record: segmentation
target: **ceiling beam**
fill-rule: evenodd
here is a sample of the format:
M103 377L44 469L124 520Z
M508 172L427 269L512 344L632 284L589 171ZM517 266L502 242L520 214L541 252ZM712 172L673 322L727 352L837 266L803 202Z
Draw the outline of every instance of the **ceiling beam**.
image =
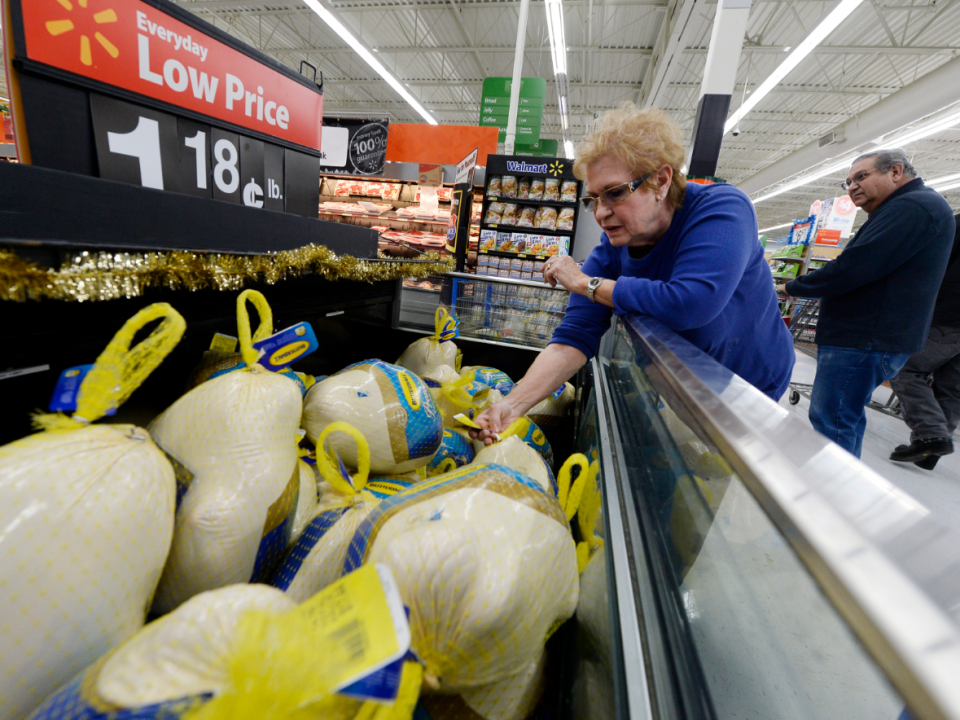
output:
M902 47L894 48L883 46L821 46L812 51L816 54L837 55L877 54L921 56L939 54L960 53L960 47L939 46L929 47ZM375 52L386 54L461 53L473 53L494 54L511 53L514 48L502 46L443 46L393 47L374 47ZM651 56L654 48L646 47L612 47L567 46L570 52L588 51L603 54L619 54L635 56ZM327 47L285 47L265 48L264 52L272 53L277 55L296 53L353 53L351 49L345 46ZM742 52L747 53L761 53L782 54L788 49L783 46L744 46ZM683 54L707 55L708 48L690 48L684 49ZM550 46L525 48L525 53L550 53Z

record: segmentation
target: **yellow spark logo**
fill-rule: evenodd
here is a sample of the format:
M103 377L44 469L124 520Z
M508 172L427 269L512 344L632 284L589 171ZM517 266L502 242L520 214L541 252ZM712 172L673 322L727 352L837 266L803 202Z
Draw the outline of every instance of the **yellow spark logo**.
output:
M46 29L53 36L59 36L74 31L76 27L72 19L60 19L46 22ZM88 34L80 32L80 59L83 64L89 66L93 64L90 38ZM93 23L98 25L118 22L117 14L112 8L91 14ZM107 52L114 59L119 56L119 50L99 30L94 30L93 37ZM64 9L70 12L74 10L73 2L69 0L56 0ZM89 0L75 0L81 9L87 9ZM78 22L89 25L89 20L77 18Z
M555 162L550 165L549 171L551 175L557 176L561 175L563 170L562 166L560 162Z

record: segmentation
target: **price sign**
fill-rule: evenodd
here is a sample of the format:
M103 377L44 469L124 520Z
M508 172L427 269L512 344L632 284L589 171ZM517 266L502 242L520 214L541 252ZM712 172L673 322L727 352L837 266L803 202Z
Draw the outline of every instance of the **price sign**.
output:
M3 48L21 98L17 128L18 155L26 162L55 169L94 175L146 187L309 216L317 217L323 97L321 87L166 0L8 0L12 25Z
M180 192L249 206L312 216L319 201L318 167L316 158L255 139L144 107L92 93L90 98L97 157L102 177L160 190ZM311 209L312 187L316 187L316 198ZM292 195L285 192L288 183L292 188Z

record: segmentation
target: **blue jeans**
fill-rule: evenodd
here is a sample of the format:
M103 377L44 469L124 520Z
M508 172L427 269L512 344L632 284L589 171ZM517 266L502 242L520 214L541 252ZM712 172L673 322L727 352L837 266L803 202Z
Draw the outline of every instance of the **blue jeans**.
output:
M817 371L812 391L809 418L814 428L829 439L859 458L866 425L866 405L870 402L874 390L884 382L894 378L909 358L911 354L891 353L831 346L818 346Z

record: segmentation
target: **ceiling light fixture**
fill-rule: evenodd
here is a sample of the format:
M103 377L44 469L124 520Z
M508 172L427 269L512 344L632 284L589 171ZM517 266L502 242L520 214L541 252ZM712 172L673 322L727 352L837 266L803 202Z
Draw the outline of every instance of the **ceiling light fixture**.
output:
M317 0L302 0L312 10L376 72L425 120L432 125L439 125L438 121L419 102L381 63L367 47L336 17L323 5Z
M573 142L569 140L565 140L564 143L565 154L568 159L573 159L575 156L575 151Z
M946 184L951 184L956 181L960 180L960 173L953 173L932 179L925 184L928 186L935 189Z
M871 143L877 146L882 142L883 146L891 148L904 146L960 124L960 110L953 108L951 112L934 117L912 127L906 127L885 135ZM830 164L803 175L753 200L755 205L768 199L800 187L851 165L858 156L865 153L862 148L845 155ZM928 185L947 182L960 177L960 173L932 180ZM868 151L874 151L879 148L875 147Z
M960 188L960 182L954 182L956 183L949 184L945 186L933 188L942 194L948 191Z
M725 134L736 127L741 118L748 113L805 58L822 42L861 4L864 0L841 0L816 28L812 31L754 92L748 102L743 103L727 121L724 127Z
M784 223L782 224L773 226L759 230L759 235L764 233L772 230L779 229L792 226L794 224L792 220L791 222Z
M570 129L569 110L567 96L567 63L562 0L545 0L545 7L553 70L555 77L559 111L564 147L569 143L572 148L569 133ZM568 151L568 158L572 156Z

